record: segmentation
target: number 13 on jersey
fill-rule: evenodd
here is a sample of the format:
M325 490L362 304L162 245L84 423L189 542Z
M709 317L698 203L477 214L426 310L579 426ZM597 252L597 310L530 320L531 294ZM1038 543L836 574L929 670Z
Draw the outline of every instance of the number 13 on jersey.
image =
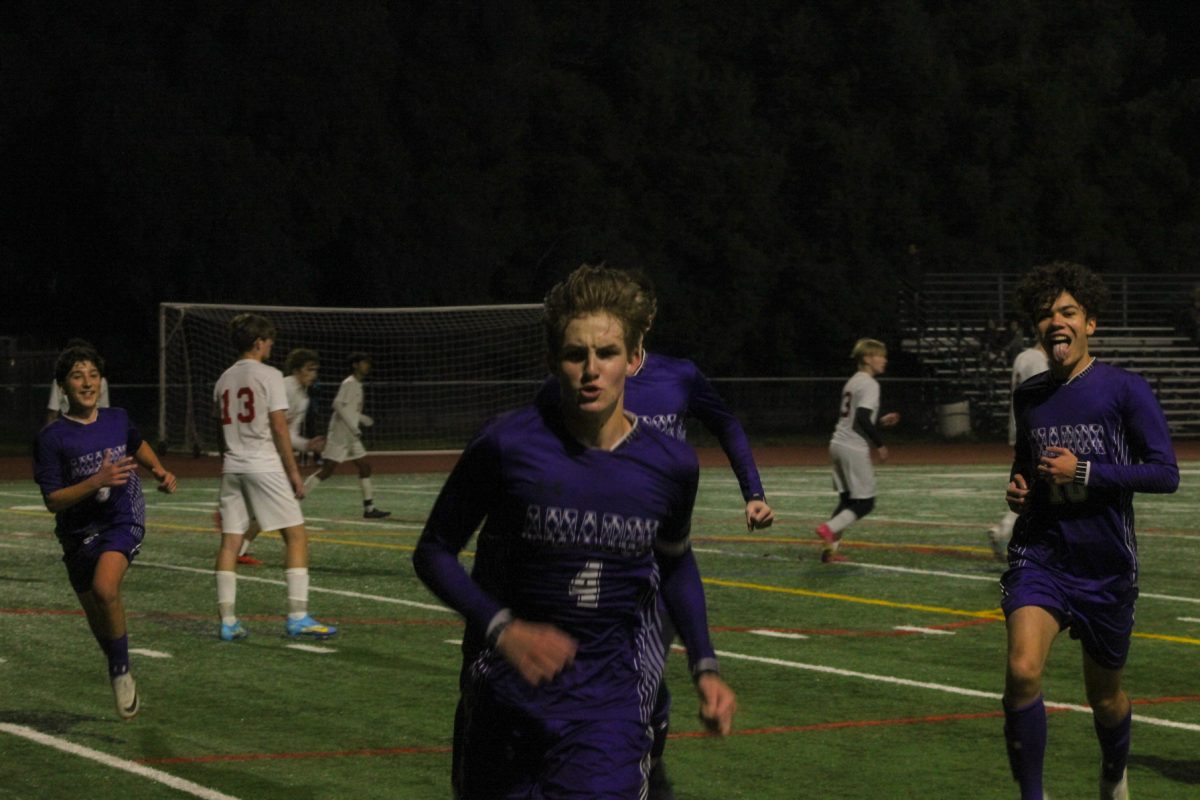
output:
M242 423L252 422L255 418L255 398L253 390L248 387L241 387L236 391L237 415L237 420ZM233 420L230 415L230 390L224 390L221 395L221 421L222 425L232 424Z

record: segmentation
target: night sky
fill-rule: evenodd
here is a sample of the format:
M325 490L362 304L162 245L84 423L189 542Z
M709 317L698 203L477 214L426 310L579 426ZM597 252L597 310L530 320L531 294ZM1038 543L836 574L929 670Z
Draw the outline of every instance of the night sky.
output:
M1199 4L1108 0L1026 3L843 0L823 2L482 3L118 2L87 5L24 1L0 11L0 156L4 164L0 257L8 281L2 334L51 350L75 334L94 339L126 381L154 378L157 304L162 301L389 306L537 302L549 285L585 259L645 268L661 287L656 347L695 359L712 375L790 375L842 369L848 342L861 335L892 336L898 323L895 296L929 270L1014 271L1060 257L1119 272L1200 272L1196 134L1200 107Z

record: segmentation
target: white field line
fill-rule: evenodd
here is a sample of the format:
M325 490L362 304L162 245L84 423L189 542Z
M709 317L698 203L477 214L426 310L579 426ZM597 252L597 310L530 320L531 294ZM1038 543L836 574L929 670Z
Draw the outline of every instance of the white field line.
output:
M322 654L327 654L336 653L337 649L307 644L290 644L285 646L287 648L307 652Z
M1200 623L1200 618L1188 617L1180 617L1176 619L1179 621L1191 623Z
M756 635L777 638L796 640L802 640L810 638L809 636L802 634L777 631L765 629L754 629L747 632Z
M135 654L151 658L164 659L172 658L171 654L165 652L141 648L130 648L129 651L131 654Z
M76 756L89 759L110 767L128 772L204 800L237 800L237 798L178 777L162 771L123 759L56 737L45 734L29 727L0 722L0 731Z
M1140 592L1138 599L1147 598L1170 601L1196 604L1200 604L1200 598L1194 598L1168 595Z
M452 614L457 613L443 606L396 598L314 586L310 586L309 591L406 606ZM208 575L214 575L214 570L189 567L139 560L134 563L134 567L141 566L177 571ZM287 586L285 581L248 576L238 573L238 581L248 581L269 584L279 586Z
M943 630L925 627L905 625L894 626L894 630L932 635L955 635L954 631Z
M895 685L1000 701L1003 696L999 693L982 691L945 684L918 681L890 676L865 673L822 665L804 663L717 650L716 654L721 658L746 661L793 669L810 671ZM1135 714L1132 719L1141 723L1196 732L1200 732L1200 724L1186 723ZM1045 701L1046 707L1063 709L1091 714L1091 708L1082 705ZM676 651L684 652L683 647L673 646Z

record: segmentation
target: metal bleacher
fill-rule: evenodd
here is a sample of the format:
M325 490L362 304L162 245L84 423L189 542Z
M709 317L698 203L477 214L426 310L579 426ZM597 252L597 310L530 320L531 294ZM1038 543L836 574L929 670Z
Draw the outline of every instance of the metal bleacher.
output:
M924 275L920 285L909 290L901 308L902 349L916 356L926 374L948 383L952 396L970 403L972 430L982 433L998 433L1007 430L1010 367L1003 355L985 349L988 320L999 322L1022 315L1015 307L1014 292L1020 274L983 275L937 273ZM1162 275L1104 274L1112 296L1090 343L1091 352L1103 361L1139 373L1147 379L1159 397L1173 434L1179 438L1200 437L1200 347L1177 330L1176 322L1200 282L1200 275Z

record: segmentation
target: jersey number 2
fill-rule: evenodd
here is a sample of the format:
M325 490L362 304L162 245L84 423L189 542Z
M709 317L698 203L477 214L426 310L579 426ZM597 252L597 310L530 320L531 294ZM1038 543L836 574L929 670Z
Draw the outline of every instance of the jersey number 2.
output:
M589 560L585 565L572 579L569 586L569 594L576 598L577 606L587 608L597 608L600 594L600 579L603 566L603 561Z
M248 423L254 420L255 414L254 391L248 387L242 387L237 390L236 396L242 405L237 414L237 421L244 423ZM222 425L231 424L233 420L230 416L230 403L229 390L225 390L222 394Z

